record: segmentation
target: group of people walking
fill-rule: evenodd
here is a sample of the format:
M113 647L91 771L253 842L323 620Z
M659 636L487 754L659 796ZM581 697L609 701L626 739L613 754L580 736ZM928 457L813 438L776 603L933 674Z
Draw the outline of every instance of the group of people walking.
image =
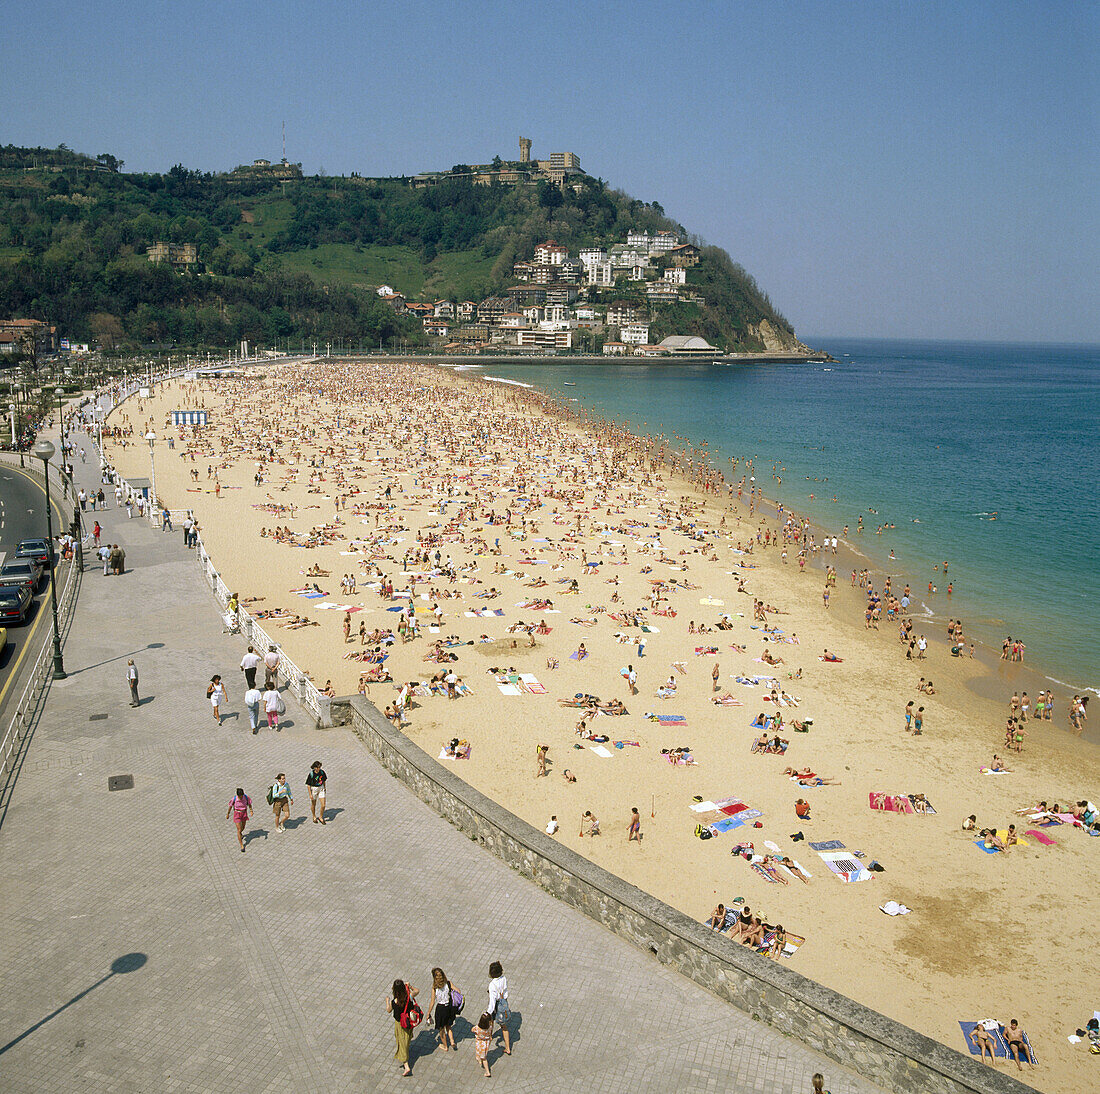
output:
M494 961L488 967L487 1008L472 1025L475 1045L475 1059L480 1065L486 1078L491 1076L489 1054L495 1030L501 1031L504 1055L511 1055L511 1037L508 1023L511 1017L507 981L500 961ZM410 1050L415 1029L426 1016L416 1000L420 990L398 978L393 983L386 1007L393 1017L396 1046L395 1057L406 1077L412 1074ZM445 1051L458 1051L453 1029L456 1018L466 1004L463 994L453 986L441 968L433 967L427 1019L434 1022L436 1040Z
M290 809L294 800L285 772L279 772L266 791L266 799L273 811L276 834L284 832L286 823L290 818ZM325 816L327 797L327 775L320 760L316 760L311 765L305 780L313 822L323 825L327 823ZM254 815L252 800L239 786L227 809L226 819L234 823L241 854L246 852L245 828L248 820Z

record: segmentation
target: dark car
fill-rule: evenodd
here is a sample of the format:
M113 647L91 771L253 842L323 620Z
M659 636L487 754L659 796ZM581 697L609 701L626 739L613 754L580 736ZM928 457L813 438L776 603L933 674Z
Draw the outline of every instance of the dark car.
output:
M32 559L21 559L13 558L3 564L0 568L0 586L23 585L33 594L37 589L43 571L37 562Z
M26 539L19 542L13 559L30 559L38 563L40 569L45 569L56 562L56 551L50 542L42 538Z
M31 591L24 586L18 585L0 586L0 622L24 622L32 602Z

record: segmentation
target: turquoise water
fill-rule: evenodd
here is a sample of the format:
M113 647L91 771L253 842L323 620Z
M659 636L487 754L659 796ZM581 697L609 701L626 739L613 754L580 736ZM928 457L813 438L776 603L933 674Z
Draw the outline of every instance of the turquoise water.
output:
M765 493L837 535L849 524L850 540L874 568L911 583L931 614L964 618L968 632L997 648L1009 633L1026 641L1028 660L1071 688L1100 688L1096 617L1100 588L1100 446L1100 347L810 339L839 360L831 365L649 364L486 366L477 372L538 385L629 425L636 432L674 434L708 444L717 465L729 472L728 457L754 458L757 483ZM949 601L941 567L946 559L955 589ZM854 532L862 513L866 533ZM940 592L926 595L930 579ZM896 526L876 535L881 523Z

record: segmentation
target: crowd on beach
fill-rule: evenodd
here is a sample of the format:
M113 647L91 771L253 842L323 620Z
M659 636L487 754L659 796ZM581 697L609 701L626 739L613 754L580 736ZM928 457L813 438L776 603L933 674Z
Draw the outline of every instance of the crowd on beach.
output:
M325 653L303 658L327 695L358 691L444 761L475 765L486 752L484 691L515 697L559 694L558 706L580 712L570 736L525 742L520 720L509 735L524 752L534 743L534 778L556 786L546 833L559 835L558 815L573 813L572 833L594 846L619 833L626 846L643 847L642 810L601 800L600 783L578 765L582 755L640 748L676 767L700 767L683 716L667 715L703 675L714 717L735 718L747 702L760 711L744 744L749 755L786 755L796 734L819 733L823 710L808 710L798 682L853 661L849 650L807 646L785 618L794 606L754 585L763 566L791 566L797 581L821 574L823 612L855 602L866 632L896 626L901 660L935 664L940 687L922 677L905 709L904 728L913 739L937 733L946 657L973 661L976 651L960 620L950 619L943 644L914 626L912 585L858 566L850 571L850 596L838 599L837 579L846 537L825 536L797 514L764 501L750 460L718 471L703 450L685 450L666 438L638 435L532 389L455 379L423 366L324 362L279 371L262 383L245 378L178 385L180 397L197 406L211 393L210 426L176 429L139 408L122 419L121 437L153 427L171 431L174 453L196 495L243 488L265 523L255 530L238 515L241 535L253 534L257 551L303 551L296 583L273 596L269 582L246 588L239 604L265 625L292 632L315 627ZM791 956L800 937L731 900L717 905L709 925L773 959ZM798 792L840 784L802 751L798 763L761 777L791 784L786 806L794 848L816 807ZM815 883L789 851L744 840L732 850L763 884ZM1023 752L1027 723L1053 721L1055 697L1046 689L1033 701L1018 692L1010 700L1003 749ZM1028 822L1100 833L1086 793L1076 808L1030 808ZM1016 829L970 819L987 848L1000 853L1020 843ZM690 820L700 838L715 838L741 802L714 808ZM936 815L924 794L890 794L892 811ZM1080 733L1087 719L1087 698L1077 695L1065 707L1070 728ZM667 737L639 742L639 716ZM1009 638L1004 660L1022 662L1025 644ZM622 819L604 832L597 816L609 808ZM997 776L1008 769L997 755L984 769ZM576 757L567 768L553 757L559 748ZM629 663L607 672L620 647ZM366 612L393 614L368 626ZM654 646L673 658L656 666Z

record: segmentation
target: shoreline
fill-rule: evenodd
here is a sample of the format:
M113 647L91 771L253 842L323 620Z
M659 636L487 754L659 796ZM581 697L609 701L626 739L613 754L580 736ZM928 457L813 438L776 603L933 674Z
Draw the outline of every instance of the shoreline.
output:
M888 576L901 584L905 581L899 559L899 569L892 569L885 555L887 548L880 551L865 551L857 546L858 540L837 537L842 549L837 557L843 556L847 566L853 564L857 570L866 568L879 586ZM1041 661L1029 660L1013 664L1023 678L1031 681L1031 691L1042 681L1042 688L1063 689L1070 693L1100 697L1100 684L1074 683L1063 679ZM992 634L997 629L1018 634L1020 630L1007 620L998 623L967 612L971 619L979 618L976 635L967 624L968 635L974 634L974 639L980 651L984 650L992 662L999 662L999 652ZM911 606L909 613L916 623L927 620L932 628L944 628L948 620L956 617L939 606L931 608L923 598L928 594L919 590L920 580L914 576L915 604L919 611ZM537 385L502 377L491 377L480 371L471 374L478 378L500 383L511 384L544 392L549 398L564 406L568 396L541 388ZM671 438L659 433L655 438L680 452L685 460L691 460L688 438ZM622 429L630 428L618 419L603 416L596 408L577 401L575 405L594 415L600 420ZM758 516L762 502L770 511L769 517L777 519L779 501L758 490ZM824 525L814 518L802 518L807 520L807 527L820 536L827 534ZM708 461L706 466L725 477L723 462ZM1086 729L1083 735L1085 739L1100 740L1100 731ZM468 365L460 370L464 374L471 369L483 369L487 364ZM937 594L941 602L946 596L947 604L951 603L950 595L943 591ZM747 512L748 503L743 500L737 504ZM939 557L942 547L931 552L933 557ZM607 360L605 364L619 364L618 360ZM785 512L794 512L790 506L785 506ZM522 364L530 365L534 362L526 361Z
M437 511L444 483L484 495L485 510L536 492L538 535L520 539L515 525L457 524L454 534L502 540L500 556L445 538L440 547L479 568L448 587L464 600L437 600L446 613L438 637L455 632L464 642L488 631L491 643L460 648L459 670L474 690L469 698L420 697L406 733L431 755L452 735L473 741L473 757L455 766L460 777L535 825L559 815L562 842L698 920L738 893L807 940L789 961L798 971L959 1048L952 1012L1011 1011L1041 1036L1039 1081L1076 1073L1077 1057L1054 1065L1056 1034L1096 992L1074 954L1073 924L1087 930L1099 875L1088 837L1059 829L1059 849L1021 848L993 859L983 855L957 829L969 811L1004 827L1020 804L1054 793L1062 800L1095 784L1100 765L1094 745L1034 726L1009 782L978 776L976 766L997 750L1004 703L971 694L967 683L989 679L988 666L939 656L931 630L929 662L906 666L895 637L862 628L861 593L839 579L830 611L821 608L819 559L808 577L780 563L776 549L755 551L746 571L726 548L757 526L678 477L646 485L645 461L615 430L573 410L564 426L547 395L445 370L390 369L404 379L391 390L369 357L359 365L318 363L309 397L293 374L186 385L212 412L213 423L192 464L158 447L157 486L174 508L193 507L227 584L299 611L313 603L288 597L305 567L320 560L333 574L323 585L336 597L340 572L374 559L399 581L401 552L454 524ZM729 638L758 651L762 633L752 629L751 602L758 595L792 613L772 619L801 634L803 644L775 646L787 664L806 669L797 684L775 673L803 701L783 717L813 717L812 733L791 738L789 757L750 755L751 720L763 695L728 684L743 704L730 710L710 703L709 657L694 657L685 622L743 609L746 617L700 641L720 647L721 674L769 671L728 650ZM696 591L668 590L679 616L657 619L643 658L615 644L610 619L578 629L567 618L609 600L608 565L627 606L642 602L650 580L637 566L657 563L645 540L655 533ZM274 521L294 525L296 534L331 517L334 486L344 478L362 484L368 538L385 481L396 484L393 543L343 558L364 519L345 509L341 541L297 552L257 534ZM354 690L360 666L341 658L340 611L311 611L319 627L279 634L292 658L343 693ZM814 805L807 840L837 838L882 860L887 872L866 885L839 885L806 843L790 843L797 794ZM562 611L545 617L554 629L531 650L511 647L504 626L541 613L515 607L532 575L552 577L552 563L583 586L579 597L549 592ZM641 742L601 757L572 733L577 713L554 702L579 690L627 700L628 718L596 718L595 728ZM735 793L761 811L764 828L705 842L694 838L690 798L697 794L714 801ZM737 839L775 840L814 874L811 884L770 885L728 852ZM923 741L903 735L900 711L919 672L937 679ZM885 816L867 809L867 791L925 793L939 813L928 817ZM1068 928L1052 940L1023 930L1018 907L1041 898ZM499 693L487 667L514 664L538 677L549 694ZM158 429L183 388L175 383L146 403L121 408L136 431L150 419ZM423 641L391 648L395 679L425 678L441 666L422 663ZM842 785L803 790L780 774L788 762L840 779ZM250 482L264 435L283 453L263 487ZM668 509L715 530L700 543L652 515ZM670 658L685 659L676 699L661 701L651 690L669 670ZM376 591L351 596L375 628L392 620ZM1004 967L984 944L991 930L1010 944L1026 971ZM110 446L122 474L144 474L141 448ZM578 838L578 817L588 808L604 818L604 839ZM692 743L697 767L669 766L658 750ZM618 668L628 658L643 672L639 695L628 698ZM632 804L642 809L644 843L628 843L623 820ZM252 509L269 495L299 506L293 519ZM686 729L664 728L638 716L653 710L686 715ZM534 746L550 743L551 776L533 781ZM896 923L877 910L883 899L904 901L915 913ZM384 417L402 399L419 399L420 416ZM500 605L503 617L466 619L463 607ZM845 665L822 666L814 655L822 646L844 652ZM586 576L578 560L551 556L584 549L599 565ZM221 497L200 474L207 465L221 468ZM567 657L579 639L592 648L583 666ZM749 583L752 596L737 597L728 570ZM472 598L492 584L505 592L491 603ZM384 687L371 697L380 708L395 692ZM283 408L272 431L262 408ZM523 579L495 573L500 564L524 573ZM576 785L560 779L566 765L576 771ZM543 668L549 654L561 660L557 670ZM647 525L624 534L630 519ZM327 452L322 470L308 464Z

